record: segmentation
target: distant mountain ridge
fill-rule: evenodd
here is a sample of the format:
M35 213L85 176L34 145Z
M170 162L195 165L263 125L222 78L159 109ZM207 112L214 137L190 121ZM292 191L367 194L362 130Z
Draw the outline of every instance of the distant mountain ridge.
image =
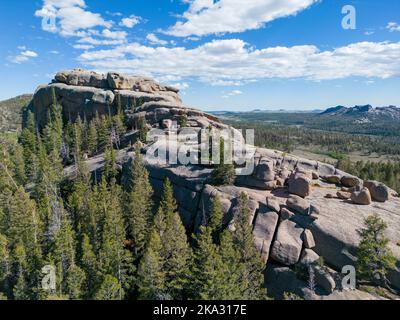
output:
M338 106L330 108L319 114L322 116L333 116L347 118L351 118L355 120L355 121L368 122L376 120L380 121L396 121L400 120L400 108L395 106L379 107L374 108L373 106L369 105L360 105L349 108L342 106Z

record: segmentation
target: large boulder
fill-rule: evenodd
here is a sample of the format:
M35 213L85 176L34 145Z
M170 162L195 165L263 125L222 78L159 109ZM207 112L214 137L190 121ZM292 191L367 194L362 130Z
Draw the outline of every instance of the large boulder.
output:
M320 258L320 256L312 250L310 249L305 248L302 253L301 256L300 261L299 263L303 265L310 265L316 263Z
M391 192L389 188L385 185L376 181L364 181L364 187L366 187L369 191L373 200L379 202L385 202L389 200L391 196Z
M275 197L271 196L270 196L266 198L267 207L272 210L278 213L281 211L280 201Z
M303 234L303 240L305 248L310 249L314 248L315 246L315 241L312 232L308 229L306 229Z
M255 173L255 178L266 182L275 180L274 162L270 160L263 158L262 158L256 168Z
M335 290L336 286L335 280L334 279L330 274L329 272L320 267L316 266L315 268L314 266L315 276L315 280L316 284L322 288L329 294L330 294Z
M327 175L322 177L323 179L324 180L329 183L336 184L340 184L341 182L341 176L339 175Z
M100 88L105 89L109 89L107 78L102 74L97 73L92 71L88 71L81 69L73 69L75 70L62 71L57 73L55 77L55 81L69 85L76 86L82 86Z
M178 94L171 92L153 92L155 93L140 92L128 90L114 90L114 92L120 102L122 107L126 109L135 109L143 105L144 103L153 101L154 102L166 102L173 103L176 105L180 105L182 102ZM176 110L176 114L180 114L184 115L183 109L179 108Z
M354 204L361 205L370 205L372 201L370 191L366 188L364 188L360 191L356 191L352 193L351 198L351 199Z
M302 173L297 172L291 176L288 181L289 193L294 194L304 198L308 196L309 196L311 189L311 180L307 175Z
M39 126L39 127L43 127L47 118L48 108L53 102L53 91L54 93L58 104L62 105L62 113L65 120L75 121L78 116L89 120L97 114L102 115L110 114L110 106L113 105L115 97L114 93L110 90L106 90L93 87L75 86L69 85L62 83L55 83L48 85L39 87L35 93L31 105L32 110L34 113Z
M310 202L300 197L295 195L292 195L287 199L286 204L288 208L292 209L298 213L305 215L309 215L310 211Z
M345 200L349 200L351 198L352 194L353 193L342 191L338 191L337 193L337 197L340 199Z
M278 228L277 235L272 247L271 258L278 262L288 266L296 264L299 260L302 248L303 243L302 238L302 234L305 229L302 228L294 222L289 220L282 220Z
M281 219L283 220L287 220L292 219L295 215L295 213L294 213L288 209L286 208L282 208L280 214Z
M253 233L255 245L258 251L260 252L263 262L266 263L268 259L271 245L275 231L279 218L277 213L268 209L268 208L263 206L260 209L255 220L255 223Z
M107 79L109 87L113 89L122 90L127 90L145 92L155 92L163 90L160 85L150 78L138 76L130 76L125 74L113 72L109 72L107 75Z
M344 175L341 179L340 181L343 186L350 188L359 186L361 184L361 180L357 177L349 175Z

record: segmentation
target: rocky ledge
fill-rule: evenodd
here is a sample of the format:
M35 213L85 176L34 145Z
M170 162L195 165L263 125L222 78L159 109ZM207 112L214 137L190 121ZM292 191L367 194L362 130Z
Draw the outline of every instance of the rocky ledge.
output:
M400 198L393 190L376 181L365 181L338 170L331 165L287 155L279 151L257 148L254 155L255 167L251 174L237 177L234 185L214 186L210 184L211 167L198 165L172 165L147 162L150 178L157 197L161 192L163 180L167 177L171 180L183 222L190 231L195 231L204 221L213 198L218 194L221 199L226 227L235 230L235 215L238 197L241 192L248 194L251 217L249 223L253 226L254 242L266 266L266 285L275 297L282 297L284 291L295 292L307 298L320 299L324 298L339 299L375 298L367 293L356 291L343 291L340 284L342 266L355 265L359 237L357 230L363 227L364 218L377 213L388 225L387 235L390 240L390 247L397 259L397 269L391 273L389 279L394 288L400 289ZM185 126L198 129L212 127L221 129L228 128L216 118L198 110L185 106L179 97L177 89L159 84L149 78L128 76L116 73L101 74L79 70L58 73L52 83L38 88L31 104L39 123L44 120L54 92L58 102L62 105L64 117L73 120L79 115L88 119L97 114L108 114L110 108L123 107L128 125L132 124L140 117L144 118L150 128L161 128L168 132L175 129L173 123L185 116ZM297 270L318 261L322 256L326 266L314 268L317 291L310 295L305 282L299 278ZM122 183L135 153L130 146L118 151L118 160L122 173ZM86 160L91 171L100 171L104 163L104 155L98 155ZM65 168L66 175L72 177L75 170L73 166Z

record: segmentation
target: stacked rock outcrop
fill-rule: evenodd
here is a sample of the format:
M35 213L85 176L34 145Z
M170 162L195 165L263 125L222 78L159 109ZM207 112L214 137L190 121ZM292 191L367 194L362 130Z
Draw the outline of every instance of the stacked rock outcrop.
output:
M36 91L30 106L31 111L35 114L39 127L43 127L46 122L47 112L54 99L62 106L63 116L66 121L75 121L78 116L89 121L97 115L108 115L117 111L118 107L122 108L126 115L127 126L133 127L140 117L144 117L148 125L152 127L162 127L164 119L180 122L183 116L187 127L207 127L211 125L217 127L224 127L217 118L195 109L189 108L183 104L178 94L179 90L171 86L163 86L150 78L138 76L130 76L119 73L111 72L104 74L77 69L57 73L52 83L40 86Z

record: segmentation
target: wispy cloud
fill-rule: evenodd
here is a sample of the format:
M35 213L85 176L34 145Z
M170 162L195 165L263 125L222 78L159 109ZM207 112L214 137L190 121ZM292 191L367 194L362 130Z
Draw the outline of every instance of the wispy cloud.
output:
M173 26L166 31L167 34L179 37L198 36L202 36L210 34L227 33L242 32L248 30L252 30L261 28L267 23L276 19L288 16L292 16L318 2L320 0L253 0L249 1L235 0L221 0L217 1L211 0L185 0L184 2L189 3L190 7L183 15L183 21L179 21Z
M18 54L15 56L10 56L8 60L16 64L20 64L28 61L33 58L37 58L38 56L39 55L35 52L30 50L24 50L27 48L24 46L17 47L25 51L22 51Z
M391 32L400 32L400 25L398 23L394 22L389 22L387 26L386 25L386 29L387 29Z
M157 37L154 33L151 33L147 35L146 39L152 44L164 46L168 44L168 41L162 40Z
M235 96L242 95L243 93L242 91L238 90L234 90L227 92L223 92L223 94L222 98L229 98L233 96Z

